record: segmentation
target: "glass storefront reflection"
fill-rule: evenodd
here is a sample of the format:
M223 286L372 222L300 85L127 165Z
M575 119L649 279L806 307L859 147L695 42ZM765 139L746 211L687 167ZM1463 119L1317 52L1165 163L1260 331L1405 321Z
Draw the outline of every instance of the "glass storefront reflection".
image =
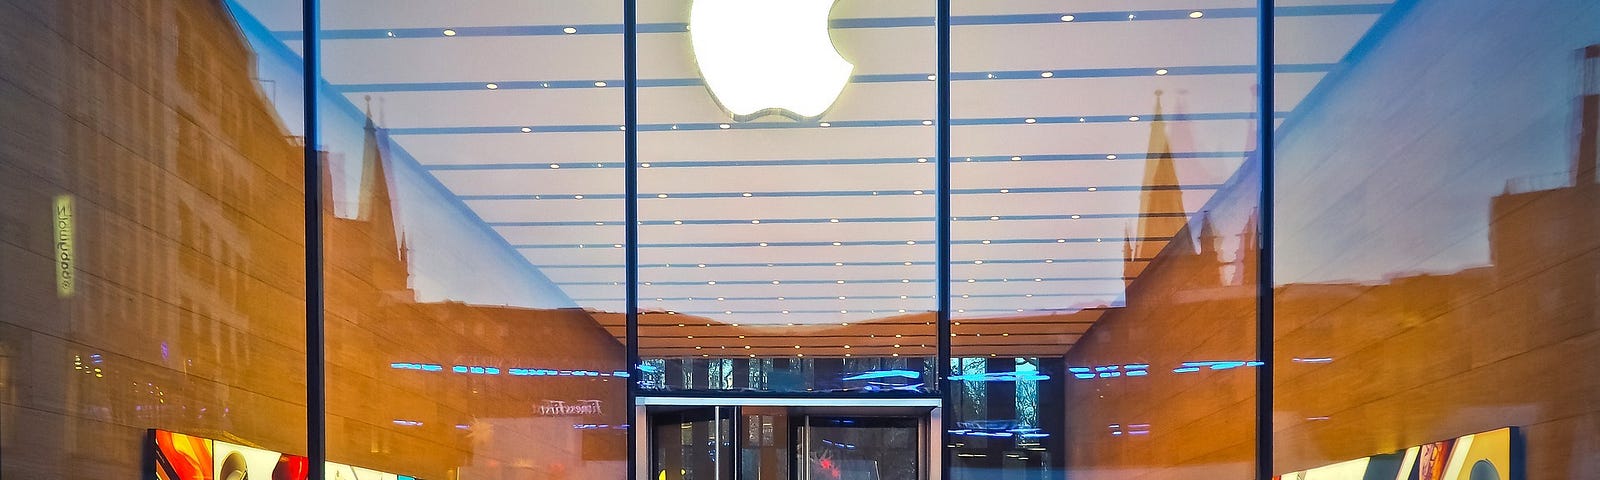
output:
M131 0L119 2L0 2L0 210L0 478L334 478L427 479L622 478L632 467L644 478L925 478L936 463L953 479L1253 478L1264 461L1283 479L1405 478L1453 480L1598 477L1600 232L1600 3L1407 0L1277 2L1272 84L1260 83L1256 2L1146 3L951 1L951 78L938 78L936 1L822 0L766 6L734 0L638 2L638 126L624 127L623 2L588 0L536 3L321 0L316 91L305 92L306 16L299 3L258 0ZM307 345L306 221L322 224L326 344ZM951 82L951 190L937 190L936 86ZM327 465L311 465L306 398L325 391ZM625 299L628 204L639 206L639 305ZM941 357L938 319L939 269L949 268L951 352ZM627 197L624 144L638 138L638 198ZM628 362L630 308L637 307L639 363ZM938 226L950 226L951 265L938 265ZM1256 338L1263 301L1274 306L1272 338ZM317 144L306 147L308 102L317 106ZM306 370L308 348L325 348L327 363ZM1271 151L1257 137L1262 124L1276 131ZM1270 380L1272 412L1256 404ZM306 193L325 207L306 218ZM1265 91L1276 111L1257 114ZM308 149L322 168L305 172Z

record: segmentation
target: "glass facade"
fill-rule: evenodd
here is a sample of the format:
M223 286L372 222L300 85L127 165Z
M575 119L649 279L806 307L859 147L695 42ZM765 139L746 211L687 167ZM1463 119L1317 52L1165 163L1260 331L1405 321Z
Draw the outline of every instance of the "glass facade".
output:
M1130 3L946 0L431 2L212 0L120 0L97 2L0 2L0 313L0 478L549 479L1453 479L1593 478L1600 474L1600 209L1600 4L1578 0L1144 1Z

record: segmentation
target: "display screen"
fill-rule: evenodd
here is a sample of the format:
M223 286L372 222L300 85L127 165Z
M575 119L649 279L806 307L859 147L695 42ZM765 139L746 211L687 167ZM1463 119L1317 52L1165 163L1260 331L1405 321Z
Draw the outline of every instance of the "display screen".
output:
M151 431L154 480L305 480L310 477L311 465L306 457L249 447L232 443L155 429ZM416 478L330 462L326 464L325 478L349 480L416 480Z
M1278 476L1274 480L1518 480L1514 452L1515 431L1512 427L1411 447L1401 451L1378 455Z

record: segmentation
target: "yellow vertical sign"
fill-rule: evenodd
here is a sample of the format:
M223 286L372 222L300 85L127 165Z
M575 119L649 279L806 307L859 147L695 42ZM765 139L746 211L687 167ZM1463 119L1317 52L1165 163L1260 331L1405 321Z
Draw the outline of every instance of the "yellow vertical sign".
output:
M66 298L73 295L75 287L74 251L73 238L75 234L73 201L71 195L59 195L54 198L54 248L56 283L59 298Z

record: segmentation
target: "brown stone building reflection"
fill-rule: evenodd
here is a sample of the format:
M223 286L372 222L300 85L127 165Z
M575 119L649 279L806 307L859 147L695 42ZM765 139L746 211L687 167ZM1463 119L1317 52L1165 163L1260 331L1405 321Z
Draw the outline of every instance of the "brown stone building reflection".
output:
M145 429L160 428L290 453L305 453L305 405L302 146L274 105L300 103L299 98L274 98L256 77L254 55L223 3L207 0L125 2L10 2L0 7L8 31L35 33L8 37L0 57L0 154L0 356L0 468L4 478L143 478ZM593 478L613 476L623 468L623 378L511 376L510 367L603 372L623 371L621 346L583 312L418 302L407 284L410 268L405 237L396 226L390 180L393 170L380 154L381 133L370 128L363 166L365 194L358 219L327 217L330 460L426 478L451 478L468 470L477 478ZM542 415L539 406L547 401L592 401L605 405L598 413ZM455 365L499 367L500 375L454 374ZM70 225L70 259L59 256L62 225ZM442 365L442 372L399 369L401 362ZM60 223L59 198L71 199L70 223ZM71 290L58 288L57 271L72 275Z
M1397 272L1378 282L1293 283L1275 287L1276 367L1274 382L1275 470L1296 471L1506 426L1522 427L1527 478L1589 478L1600 473L1591 455L1600 395L1600 211L1600 182L1596 178L1600 93L1594 73L1600 46L1584 49L1586 89L1578 98L1574 158L1570 171L1507 181L1505 191L1488 199L1489 264L1450 272ZM1149 379L1095 379L1067 382L1068 468L1075 478L1249 478L1254 460L1254 373L1247 367L1177 373L1172 367L1188 361L1253 360L1255 304L1256 179L1244 174L1195 223L1197 236L1183 230L1129 288L1127 306L1107 312L1067 356L1069 366L1140 362L1155 365ZM1223 260L1216 249L1218 220L1238 226L1235 258Z

